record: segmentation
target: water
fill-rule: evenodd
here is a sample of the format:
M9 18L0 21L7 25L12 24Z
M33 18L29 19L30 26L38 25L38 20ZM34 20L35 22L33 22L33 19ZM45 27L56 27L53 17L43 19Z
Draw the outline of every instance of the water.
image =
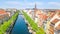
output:
M29 34L27 26L22 16L23 15L19 15L13 28L11 34Z

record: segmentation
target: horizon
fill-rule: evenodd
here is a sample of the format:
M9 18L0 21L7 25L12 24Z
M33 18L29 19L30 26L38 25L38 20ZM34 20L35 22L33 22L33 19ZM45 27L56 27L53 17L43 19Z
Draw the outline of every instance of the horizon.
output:
M38 9L60 9L60 0L0 0L0 8L12 8L23 9L30 8L34 8L35 2L36 4Z

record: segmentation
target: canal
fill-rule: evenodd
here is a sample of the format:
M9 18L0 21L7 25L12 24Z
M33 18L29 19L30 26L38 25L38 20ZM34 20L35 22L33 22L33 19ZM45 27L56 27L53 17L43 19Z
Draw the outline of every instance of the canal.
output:
M14 26L11 32L11 34L29 34L28 28L23 17L21 16L23 15L18 15L18 17Z

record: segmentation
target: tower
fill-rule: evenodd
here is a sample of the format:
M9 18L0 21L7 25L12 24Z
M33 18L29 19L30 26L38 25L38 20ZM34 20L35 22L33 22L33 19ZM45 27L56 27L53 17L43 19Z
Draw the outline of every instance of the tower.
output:
M35 10L37 7L36 6L36 2L35 5Z
M37 8L36 4L35 2L34 11L34 15L33 19L35 20Z
M36 2L35 4L35 8L34 8L36 11L37 7Z

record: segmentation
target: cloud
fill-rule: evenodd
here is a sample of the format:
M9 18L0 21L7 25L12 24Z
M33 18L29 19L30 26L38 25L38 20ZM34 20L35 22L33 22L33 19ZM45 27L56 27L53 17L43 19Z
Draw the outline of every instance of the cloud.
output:
M24 5L35 5L35 4L39 5L43 5L43 2L29 2Z
M41 2L36 2L37 5L43 5L45 3Z
M17 5L21 3L17 1L7 1L4 3L8 4L12 4L15 5L13 4Z
M6 7L16 7L20 8L18 7L23 8L33 8L35 4L36 3L38 7L39 6L41 6L45 3L41 2L37 2L38 1L34 2L29 2L28 0L28 2L25 0L25 2L23 1L24 2L18 1L6 1L4 2Z
M56 6L60 6L60 2L48 2L48 4Z
M25 2L13 1L6 1L5 3L8 5L27 5L30 6L28 5L32 6L36 4L35 3L38 5L43 5L43 2L26 2L26 0L24 0Z

